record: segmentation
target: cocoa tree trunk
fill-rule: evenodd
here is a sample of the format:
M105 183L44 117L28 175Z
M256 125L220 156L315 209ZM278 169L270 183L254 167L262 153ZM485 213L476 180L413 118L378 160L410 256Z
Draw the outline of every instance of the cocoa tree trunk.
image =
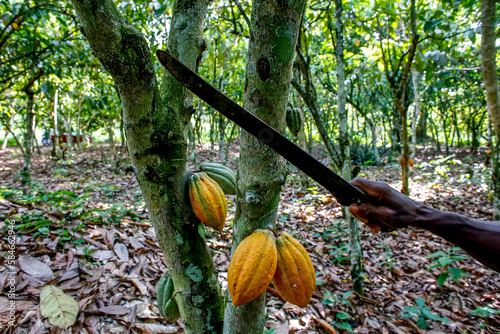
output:
M305 151L307 150L307 144L305 130L306 126L306 122L304 113L302 112L303 108L303 101L301 97L299 96L300 97L296 97L297 109L298 107L301 111L302 117L302 126L299 132L298 137L298 142L300 147ZM303 172L299 170L299 177L301 185L301 189L302 191L306 191L309 186L309 176L308 176Z
M345 71L344 68L344 47L343 43L344 39L343 28L343 11L342 0L335 0L335 33L336 39L335 48L337 85L339 132L340 157L342 165L342 177L347 181L351 180L350 148L349 139L348 118L346 106ZM344 214L349 228L349 251L351 263L351 277L354 291L362 295L364 294L363 287L363 280L362 250L360 242L359 223L349 212L346 207L343 207ZM333 33L332 35L332 43L333 41Z
M418 74L416 69L412 68L411 72L412 76L414 96L414 101L415 103L412 124L412 139L411 156L415 157L416 148L417 142L417 136L418 122L420 118L420 96L418 86L420 80L422 76Z
M62 112L59 114L62 116L66 133L67 146L69 151L72 151L74 147L73 139L71 128L71 113L68 109L68 116L67 116Z
M490 118L493 126L494 136L494 142L492 146L492 160L493 164L492 171L493 188L494 192L493 207L493 217L496 221L500 219L500 124L500 100L498 88L498 82L496 60L496 48L495 43L496 39L495 30L495 8L496 0L481 0L482 41L481 46L482 70L485 84L487 104Z
M2 143L1 150L5 150L7 146L9 133L8 131L5 131L4 139Z
M372 143L372 148L374 155L374 162L373 160L374 165L379 166L380 164L380 156L377 144L378 140L378 130L377 126L374 121L367 122L370 126L372 137L371 139ZM375 117L372 112L372 116L375 120Z
M156 233L175 287L175 299L178 303L186 333L220 333L223 325L223 299L218 282L218 275L204 238L199 233L199 220L195 219L187 198L186 143L184 137L184 130L191 117L193 96L167 72L164 76L160 90L155 73L155 68L147 40L120 14L112 0L72 0L83 32L99 60L114 79L122 99L128 152ZM170 52L191 69L195 69L197 58L201 56L202 36L208 1L204 0L182 1L174 2L168 46Z
M219 116L218 124L219 132L219 154L221 163L225 165L227 164L227 160L228 158L226 152L227 154L226 145L227 145L225 136L226 120L224 116L220 115Z
M251 24L251 35L249 46L243 106L283 134L285 127L285 111L287 107L293 60L300 23L305 7L305 0L299 0L294 2L255 0L252 7ZM263 144L260 140L266 140L266 132L259 140L246 132L242 131L240 147L241 149L238 170L237 206L235 215L234 224L232 253L242 240L258 228L275 227L281 188L285 181L285 164L282 157ZM262 333L266 322L265 301L265 292L256 299L236 308L230 300L226 303L224 333L230 334Z
M30 176L30 168L32 157L34 135L35 115L33 110L34 108L34 97L35 93L32 89L35 82L44 74L44 70L40 69L37 73L33 73L27 84L22 89L27 95L26 118L26 130L24 140L24 145L23 158L24 156L23 168L21 172L21 183L25 185L29 184L31 179Z
M53 158L57 157L57 151L59 143L58 119L58 101L59 103L58 94L58 90L56 87L55 92L53 106L53 145L51 153L51 155Z

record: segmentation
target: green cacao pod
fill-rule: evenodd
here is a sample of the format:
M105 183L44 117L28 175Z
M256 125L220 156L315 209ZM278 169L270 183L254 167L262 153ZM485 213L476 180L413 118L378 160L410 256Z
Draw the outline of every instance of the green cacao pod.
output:
M157 302L160 313L163 318L169 322L174 322L180 318L180 314L177 303L172 297L175 289L174 288L173 282L169 274L165 273L159 281L157 285Z
M223 229L224 224L227 212L227 202L223 191L217 183L204 172L200 172L192 175L188 180L189 192L189 196L192 208L196 216L202 223L219 231Z
M286 122L289 130L292 134L292 135L296 137L299 133L302 127L302 116L301 112L299 108L289 108L288 110L287 108L286 118Z
M206 162L201 164L200 169L204 172L210 177L217 182L226 195L236 195L236 175L232 170L222 164Z

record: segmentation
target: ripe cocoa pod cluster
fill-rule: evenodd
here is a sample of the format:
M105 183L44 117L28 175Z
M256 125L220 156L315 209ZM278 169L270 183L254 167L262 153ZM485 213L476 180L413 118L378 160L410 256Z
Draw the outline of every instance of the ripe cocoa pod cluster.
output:
M239 306L256 298L265 291L271 281L279 295L285 300L302 308L306 307L314 292L316 283L315 271L310 258L303 246L287 232L283 232L276 238L273 232L268 230L257 230L242 241L233 253L228 270L228 288L234 305Z
M406 163L409 167L413 167L414 165L414 160L412 158L408 158L407 161L404 156L400 156L398 160L398 162L402 168L405 164Z

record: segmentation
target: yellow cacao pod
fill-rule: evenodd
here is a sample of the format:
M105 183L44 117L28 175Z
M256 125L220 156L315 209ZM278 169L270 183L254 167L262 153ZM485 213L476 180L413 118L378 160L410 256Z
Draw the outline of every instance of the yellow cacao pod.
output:
M277 268L273 278L273 284L280 296L285 300L302 308L306 307L314 292L316 284L315 271L310 258L306 251L299 241L286 232L282 232L276 240L278 259Z
M408 165L409 167L413 167L414 165L414 160L411 158L409 158L408 161Z
M224 193L218 184L205 173L203 172L193 174L188 180L189 188L189 196L192 208L196 216L202 223L215 229L221 231L223 228L227 213L227 202Z
M276 238L272 232L267 230L256 230L238 245L232 256L228 270L228 288L234 305L239 306L256 298L264 292L270 283L274 276L277 264L277 252L275 242Z

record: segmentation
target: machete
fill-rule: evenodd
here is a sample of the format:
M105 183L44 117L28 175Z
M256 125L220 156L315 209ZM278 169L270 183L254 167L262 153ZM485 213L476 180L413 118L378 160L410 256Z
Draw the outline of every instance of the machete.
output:
M212 107L282 156L288 161L331 192L341 205L348 206L354 203L358 204L372 200L362 189L353 186L345 180L281 134L269 125L233 101L208 83L166 51L158 50L156 54L161 64L184 86ZM378 222L382 227L386 227L382 222Z

